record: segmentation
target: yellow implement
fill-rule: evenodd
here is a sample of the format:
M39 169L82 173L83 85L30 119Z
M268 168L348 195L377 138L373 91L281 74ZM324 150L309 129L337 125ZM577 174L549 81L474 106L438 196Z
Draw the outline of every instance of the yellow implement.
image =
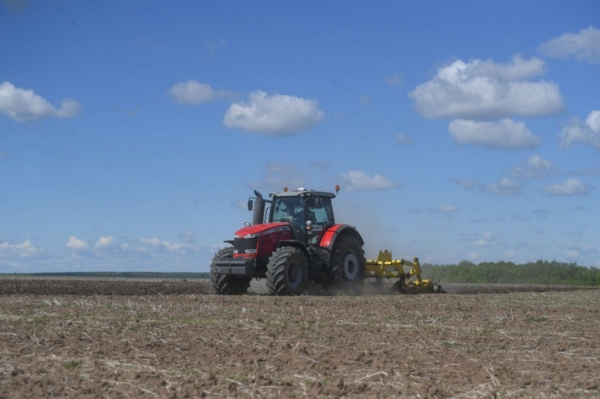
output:
M376 260L366 260L365 278L371 277L382 278L399 278L395 284L400 291L409 293L424 292L435 292L437 293L444 292L442 288L439 284L435 283L428 279L422 279L419 259L415 256L412 262L402 259L396 260L392 259L392 251L384 250L379 252ZM404 271L404 265L410 268L406 274ZM416 280L409 280L414 276Z

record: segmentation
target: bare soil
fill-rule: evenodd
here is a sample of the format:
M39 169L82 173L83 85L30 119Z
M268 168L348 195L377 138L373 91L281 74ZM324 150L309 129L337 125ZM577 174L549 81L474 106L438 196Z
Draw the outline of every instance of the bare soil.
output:
M1 279L0 284L0 374L0 398L55 397L311 397L467 397L600 397L600 290L556 291L429 295L388 295L275 297L260 295L225 297L213 295L206 281L151 281L27 279Z

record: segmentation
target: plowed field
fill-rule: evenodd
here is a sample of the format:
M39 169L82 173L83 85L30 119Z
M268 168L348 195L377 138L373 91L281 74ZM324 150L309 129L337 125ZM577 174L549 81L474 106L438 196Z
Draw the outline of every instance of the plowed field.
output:
M0 398L53 397L310 397L520 397L600 397L600 290L426 295L380 295L275 297L260 295L225 297L212 295L206 282L178 281L18 280L2 279L0 289Z

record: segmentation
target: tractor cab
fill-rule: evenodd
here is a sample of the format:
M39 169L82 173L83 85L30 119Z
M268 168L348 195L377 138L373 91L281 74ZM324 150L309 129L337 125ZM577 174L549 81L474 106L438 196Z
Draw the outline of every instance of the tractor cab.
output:
M331 199L335 198L335 194L300 188L297 190L271 194L272 202L268 218L268 222L288 222L292 227L294 239L302 242L306 245L316 245L328 227L333 226L335 223Z

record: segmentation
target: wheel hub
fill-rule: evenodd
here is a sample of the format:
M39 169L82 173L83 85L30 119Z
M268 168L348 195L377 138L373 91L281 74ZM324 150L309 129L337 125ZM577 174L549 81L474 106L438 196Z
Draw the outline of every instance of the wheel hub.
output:
M292 262L289 266L287 276L288 274L288 280L291 285L295 287L300 285L302 281L303 276L302 275L302 271L301 267L297 264Z
M349 281L355 281L358 276L359 269L358 264L358 258L354 252L347 252L344 257L342 266L345 279Z

